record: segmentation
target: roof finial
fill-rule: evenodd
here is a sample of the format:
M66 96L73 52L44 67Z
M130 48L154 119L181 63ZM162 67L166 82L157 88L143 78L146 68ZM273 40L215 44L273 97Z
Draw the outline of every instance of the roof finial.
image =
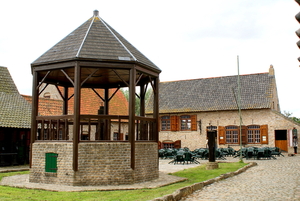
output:
M94 10L94 12L93 10L94 16L98 16L99 15L99 11L98 10Z
M271 63L269 70L269 75L275 75L275 72L272 64Z

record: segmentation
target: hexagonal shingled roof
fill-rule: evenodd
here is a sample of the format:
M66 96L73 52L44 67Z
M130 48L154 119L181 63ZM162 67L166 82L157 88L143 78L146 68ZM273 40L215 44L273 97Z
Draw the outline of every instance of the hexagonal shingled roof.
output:
M31 64L36 65L59 62L77 59L85 59L99 61L133 61L147 66L156 70L161 70L124 38L104 21L103 19L98 16L98 12L96 9L93 16L51 48Z

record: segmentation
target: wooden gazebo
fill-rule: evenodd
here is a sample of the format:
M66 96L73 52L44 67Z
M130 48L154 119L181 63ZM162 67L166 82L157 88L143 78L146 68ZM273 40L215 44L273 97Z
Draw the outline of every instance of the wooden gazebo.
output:
M158 161L157 157L158 137L158 88L160 69L147 58L102 19L98 16L98 12L96 9L93 16L55 45L31 64L33 76L31 142L30 182L49 183L57 183L69 185L99 185L128 184L151 180L158 177ZM38 116L39 94L50 84L56 86L63 100L63 110L60 116ZM129 107L128 116L122 115L109 115L109 104L114 95L119 89L126 87L129 91ZM83 97L81 91L85 88L92 89L104 103L103 107L99 109L98 115L81 113L81 100L89 97ZM145 118L145 94L148 88L152 88L154 93L153 118ZM128 139L118 140L112 138L111 125L119 127L119 132L128 133ZM140 101L140 115L135 114L136 95ZM71 99L74 106L73 112L68 111L68 104ZM104 90L103 94L97 93L98 88ZM126 123L125 128L120 125ZM110 93L113 89L114 93Z

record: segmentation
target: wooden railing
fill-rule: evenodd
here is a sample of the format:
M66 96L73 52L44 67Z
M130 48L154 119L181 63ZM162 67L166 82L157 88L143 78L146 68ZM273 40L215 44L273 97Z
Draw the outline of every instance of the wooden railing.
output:
M129 118L128 116L112 115L80 115L80 124L79 141L128 141L128 126ZM73 131L74 115L63 115L61 116L37 116L37 131L36 140L47 141L72 141ZM157 130L155 133L156 123L155 119L151 118L136 116L135 119L135 132L134 134L136 141L157 141Z

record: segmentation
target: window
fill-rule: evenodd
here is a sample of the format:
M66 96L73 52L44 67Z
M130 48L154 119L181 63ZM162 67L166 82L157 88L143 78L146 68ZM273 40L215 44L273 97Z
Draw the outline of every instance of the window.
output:
M47 93L44 93L44 98L49 98L49 100L51 96L49 92L45 92Z
M46 153L45 156L45 172L51 172L56 173L57 171L57 160L58 154L54 153Z
M113 140L119 140L119 133L118 132L114 132L113 135Z
M191 119L190 115L182 115L184 116L180 116L180 126L181 130L191 130Z
M218 126L218 132L219 144L236 144L240 143L240 136L243 144L268 144L268 125L255 125L241 126L241 136L240 134L240 126L230 125L229 126L222 127L224 126Z
M235 144L239 143L239 131L237 126L227 126L225 127L226 139L226 143L231 144Z
M217 130L217 126L208 126L206 127L207 131L213 130Z
M170 116L162 116L161 119L161 129L162 131L166 131L171 130L171 120Z
M171 115L169 116L161 116L160 121L160 130L163 131L197 131L197 115L183 115L181 116Z
M258 125L251 125L246 128L248 128L247 131L248 143L260 143L261 141L260 126Z

